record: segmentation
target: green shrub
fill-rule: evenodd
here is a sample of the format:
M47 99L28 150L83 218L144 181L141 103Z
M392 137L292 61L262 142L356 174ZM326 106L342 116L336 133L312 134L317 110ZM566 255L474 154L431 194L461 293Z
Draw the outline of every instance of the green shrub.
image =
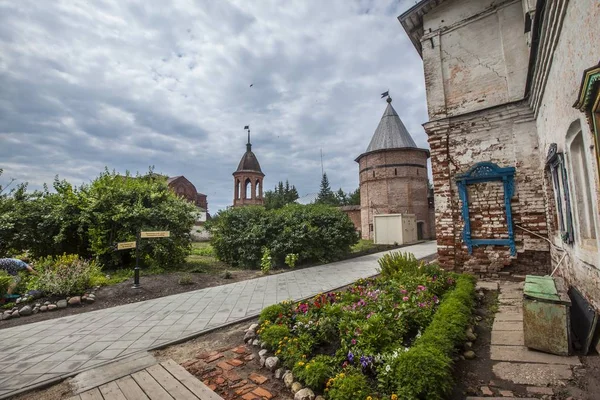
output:
M56 256L62 254L77 254L85 258L94 258L104 267L112 269L131 264L135 261L135 251L114 251L114 243L135 240L138 230L170 230L170 237L157 239L142 239L139 245L145 264L152 266L172 267L182 264L190 251L191 241L190 231L195 219L194 214L196 206L177 196L167 185L166 177L151 172L143 176L124 176L106 170L90 183L77 188L65 181L55 180L52 193L48 188L28 194L25 184L6 197L0 196L0 255L11 249L18 251L29 250L33 257Z
M455 289L447 293L429 325L421 336L409 350L401 354L393 365L394 373L396 380L396 392L401 399L442 399L446 397L453 387L452 366L451 356L457 347L463 344L465 340L465 332L468 327L474 302L475 287L474 278L466 275L461 275L457 277Z
M192 276L188 273L184 274L183 274L179 277L178 284L181 285L190 285L194 283Z
M294 376L304 382L306 386L318 391L322 391L325 387L326 382L334 374L334 369L331 364L331 358L324 355L318 355L305 364L294 366L293 370Z
M358 371L349 370L348 372L341 372L327 382L327 398L330 400L335 400L364 399L371 391L366 377Z
M289 310L284 304L279 303L269 306L265 307L260 314L259 319L259 324L263 324L265 321L269 321L271 323L275 323L279 317L279 316L284 314Z
M448 356L432 345L420 345L412 347L408 352L401 353L395 368L395 376L396 392L400 399L404 399L411 400L416 399L439 400L444 399L452 389L453 385L451 364L452 360Z
M274 349L278 347L280 342L286 337L290 336L290 332L287 326L283 325L269 325L261 329L260 336L261 340L265 342L270 349Z
M207 223L207 228L211 233L211 243L218 258L233 266L259 267L264 247L269 248L274 265L283 265L288 254L297 254L297 262L327 262L336 260L350 252L350 248L358 239L354 226L348 216L336 208L322 205L301 205L293 204L274 210L266 210L261 207L246 207L234 208L221 212L218 218Z
M94 261L83 260L76 255L61 255L63 256L41 258L35 265L38 275L31 276L27 288L40 290L46 294L52 296L80 295L87 289L92 286L92 282L94 278L101 275L100 269Z
M2 269L0 272L0 298L3 298L7 293L8 288L12 283L14 281L14 277L13 277L4 271Z
M285 260L285 264L289 266L287 267L294 268L296 264L298 259L298 255L293 253L289 253L291 254L286 255Z
M273 264L271 253L269 249L265 247L264 249L263 247L263 253L261 259L261 269L262 273L266 275L269 274Z

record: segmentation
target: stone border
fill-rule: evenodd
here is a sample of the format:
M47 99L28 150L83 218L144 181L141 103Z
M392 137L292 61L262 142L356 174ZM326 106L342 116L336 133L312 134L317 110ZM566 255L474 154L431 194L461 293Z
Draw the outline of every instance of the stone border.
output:
M67 308L67 306L81 306L85 303L94 303L96 299L95 291L99 288L97 286L93 289L86 292L81 296L65 297L67 298L53 302L47 301L42 304L40 303L35 303L32 308L32 304L24 304L36 299L35 296L27 295L17 298L15 304L19 304L24 305L20 308L15 306L11 309L0 313L0 321L36 314L39 312L55 311L59 309Z

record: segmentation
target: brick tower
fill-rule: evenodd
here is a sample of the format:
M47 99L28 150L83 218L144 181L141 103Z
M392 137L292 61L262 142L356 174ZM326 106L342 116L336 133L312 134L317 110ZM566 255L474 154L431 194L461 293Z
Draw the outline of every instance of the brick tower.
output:
M366 151L354 160L359 163L359 175L361 202L361 211L362 239L373 239L373 214L392 214L396 213L415 214L417 222L417 230L421 240L430 238L430 221L428 201L428 187L427 160L429 156L429 150L417 147L414 141L391 104L392 100L388 95L386 109Z
M250 142L250 131L248 126L248 142L246 146L246 151L239 163L237 170L233 173L234 181L234 198L233 205L234 207L250 205L263 205L263 180L265 176L255 155L251 150L252 146Z

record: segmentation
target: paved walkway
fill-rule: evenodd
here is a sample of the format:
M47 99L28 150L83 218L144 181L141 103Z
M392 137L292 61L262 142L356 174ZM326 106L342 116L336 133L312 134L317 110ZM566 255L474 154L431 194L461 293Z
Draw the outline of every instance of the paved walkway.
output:
M526 385L525 389L530 400L534 400L539 396L551 396L553 392L552 388L547 386L562 386L573 377L572 367L582 365L577 356L560 356L531 350L524 346L523 313L523 282L490 282L488 283L479 283L478 286L494 290L499 289L499 308L494 320L491 336L490 357L493 363L493 374L500 382L506 381L519 385ZM503 390L501 382L499 388L489 385L478 388L484 397L468 397L467 400L486 400L501 399L508 400L515 399L511 390Z
M288 299L300 299L337 288L377 273L377 260L383 253L378 253L345 261L229 284L61 318L0 330L0 399L41 384L71 376L78 372L142 350L146 350L177 341L204 331L255 316L266 306ZM402 251L412 252L419 259L436 253L436 243L432 241L405 247Z

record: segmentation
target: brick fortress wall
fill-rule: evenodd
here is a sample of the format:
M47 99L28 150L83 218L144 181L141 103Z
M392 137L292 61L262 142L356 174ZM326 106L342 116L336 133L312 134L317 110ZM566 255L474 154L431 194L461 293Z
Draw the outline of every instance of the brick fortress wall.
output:
M370 226L373 222L373 215L393 213L415 214L417 221L424 221L424 234L428 239L431 225L428 200L427 154L425 150L411 149L398 149L377 151L364 155L359 161L360 180L362 237L366 239L373 239L373 234L370 230Z

